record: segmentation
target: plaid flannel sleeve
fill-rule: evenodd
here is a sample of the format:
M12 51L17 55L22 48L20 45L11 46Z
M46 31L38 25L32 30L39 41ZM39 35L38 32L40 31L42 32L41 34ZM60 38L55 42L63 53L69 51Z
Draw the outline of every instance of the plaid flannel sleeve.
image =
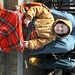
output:
M23 40L22 27L22 21L21 17L22 19L22 14L16 11L15 12L13 11L8 10L4 9L1 9L0 23L0 38L1 50L4 52L12 52L14 50L23 50L24 48L23 44Z

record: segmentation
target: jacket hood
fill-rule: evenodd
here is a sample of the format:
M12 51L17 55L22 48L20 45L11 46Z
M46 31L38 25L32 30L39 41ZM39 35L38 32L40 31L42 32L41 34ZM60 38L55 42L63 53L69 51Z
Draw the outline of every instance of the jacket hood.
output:
M61 19L58 19L54 22L53 27L57 24L56 23L60 21L64 23L68 26L70 30L69 29L69 33L65 34L66 35L61 36L56 33L55 33L59 38L63 38L69 35L72 31L72 23L70 21Z

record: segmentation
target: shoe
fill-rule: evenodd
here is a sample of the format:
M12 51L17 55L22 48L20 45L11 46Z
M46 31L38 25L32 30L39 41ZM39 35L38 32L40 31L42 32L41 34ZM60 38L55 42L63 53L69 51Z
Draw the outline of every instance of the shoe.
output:
M40 59L36 57L33 57L29 58L29 64L30 64L34 66L39 66Z

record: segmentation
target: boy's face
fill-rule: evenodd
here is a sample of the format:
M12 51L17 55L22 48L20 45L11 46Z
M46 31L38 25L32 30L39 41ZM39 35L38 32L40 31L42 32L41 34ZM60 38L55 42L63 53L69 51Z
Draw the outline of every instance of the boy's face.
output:
M58 34L64 34L68 33L69 30L67 25L66 25L62 23L57 23L54 28L54 31Z

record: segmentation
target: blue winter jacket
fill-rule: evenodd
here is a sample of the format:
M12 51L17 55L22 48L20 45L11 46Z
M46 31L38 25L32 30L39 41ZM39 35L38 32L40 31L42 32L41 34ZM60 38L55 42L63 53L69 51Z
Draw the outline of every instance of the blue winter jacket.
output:
M36 50L32 50L31 53L31 54L35 55L40 54L55 53L65 53L69 51L74 49L75 43L75 16L69 13L55 10L56 9L50 9L53 14L56 20L57 19L61 19L59 18L66 19L72 22L73 29L71 34L64 38L63 39L59 39L59 38L55 40L57 41L54 41L48 44L41 48Z

